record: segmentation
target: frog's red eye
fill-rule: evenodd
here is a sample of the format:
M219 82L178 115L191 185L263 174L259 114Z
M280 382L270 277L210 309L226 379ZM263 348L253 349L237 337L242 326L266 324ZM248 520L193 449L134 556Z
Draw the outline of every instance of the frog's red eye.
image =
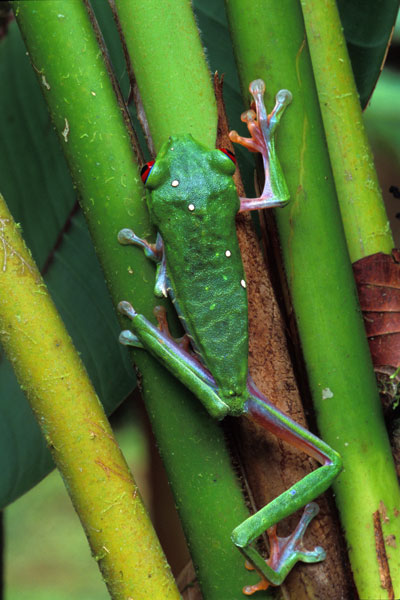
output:
M143 182L145 184L148 177L149 176L155 161L150 161L146 163L145 163L141 170L140 175Z
M226 148L220 148L220 152L221 151L225 154L236 164L237 161L236 160L234 153L230 150Z

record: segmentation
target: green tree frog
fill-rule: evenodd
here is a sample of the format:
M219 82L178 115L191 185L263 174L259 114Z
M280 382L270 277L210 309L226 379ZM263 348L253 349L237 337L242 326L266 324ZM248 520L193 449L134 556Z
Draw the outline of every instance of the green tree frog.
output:
M220 419L228 415L237 416L247 414L267 429L317 460L322 465L235 528L231 540L263 578L259 584L245 588L243 593L250 594L269 585L280 585L296 561L315 562L325 559L325 552L320 546L306 551L302 540L305 529L318 510L318 506L311 501L327 489L341 469L341 458L325 443L278 410L256 387L248 373L248 327L246 283L235 227L236 212L286 205L290 196L275 151L274 134L284 109L291 100L291 94L286 90L278 91L274 110L268 116L263 102L264 82L258 79L249 85L255 102L255 111L249 110L241 117L247 124L252 138L240 138L236 132L230 132L232 140L262 154L265 172L265 184L261 196L255 199L239 198L232 177L235 170L234 155L228 150L208 149L188 135L173 136L164 144L155 161L145 165L141 173L147 189L147 202L151 220L158 232L156 243L152 244L136 236L132 230L124 229L119 234L119 243L140 246L157 265L155 292L158 296L170 296L186 332L183 340L176 341L170 335L164 314L158 309L158 329L127 302L121 302L118 309L131 320L131 330L122 332L120 339L123 344L146 348L197 396L211 416ZM287 538L277 538L275 529L278 522L305 505L305 511L295 531ZM267 529L272 546L266 562L252 543Z

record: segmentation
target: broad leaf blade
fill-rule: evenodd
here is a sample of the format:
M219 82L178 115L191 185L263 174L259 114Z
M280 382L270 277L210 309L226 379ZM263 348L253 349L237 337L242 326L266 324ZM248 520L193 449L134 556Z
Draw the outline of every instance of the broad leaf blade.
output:
M24 236L39 266L48 265L45 278L53 298L81 355L98 394L108 413L112 412L134 387L135 381L125 353L118 343L119 326L83 217L79 214L71 218L71 211L76 201L72 183L56 136L53 130L43 98L15 23L10 26L9 35L0 43L0 77L2 92L0 96L0 188L16 220L22 224ZM51 458L24 394L20 390L8 361L3 356L0 365L0 429L0 507L8 504L35 484L52 468Z
M338 0L338 6L359 95L362 107L365 108L373 91L380 74L398 11L399 5L398 0L382 0L378 2L374 0Z

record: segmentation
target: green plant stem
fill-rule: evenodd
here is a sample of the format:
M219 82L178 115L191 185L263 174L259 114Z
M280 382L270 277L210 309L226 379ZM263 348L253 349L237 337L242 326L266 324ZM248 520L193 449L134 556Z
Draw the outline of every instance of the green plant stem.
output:
M345 468L335 483L334 488L349 549L351 564L361 599L387 598L387 592L382 589L373 530L373 513L383 510L382 525L384 537L390 543L390 535L400 536L398 512L400 494L377 392L376 383L359 308L328 157L305 37L301 10L297 0L284 0L279 3L263 0L227 0L226 4L242 85L245 91L251 80L260 77L266 81L270 108L277 89L287 88L292 91L294 99L281 122L277 148L292 199L287 207L275 212L280 234L287 277L297 320L320 432L324 440L342 454ZM386 549L396 598L400 595L400 548L387 545Z
M135 484L114 437L103 409L77 353L53 304L38 270L20 235L20 228L14 222L3 199L0 195L0 261L2 268L0 279L0 340L32 407L85 530L94 556L98 563L112 598L120 600L130 597L141 598L176 599L180 597Z
M61 0L24 0L14 3L18 21L67 159L114 302L130 300L137 311L155 321L152 309L155 304L163 304L153 296L155 269L140 250L120 246L117 241L117 232L125 227L133 227L138 236L151 237L152 233L144 203L144 193L122 116L119 109L85 10L81 3ZM242 598L241 587L256 581L258 576L245 570L242 557L229 540L234 527L249 515L232 468L221 430L192 396L146 352L137 350L134 354L136 364L142 374L142 388L147 408L180 513L205 598L214 600ZM203 82L190 101L192 116L186 117L179 105L185 94L185 84L177 90L171 86L162 93L169 96L169 108L163 106L160 122L177 107L174 119L155 139L161 139L175 131L186 118L196 123L197 138L202 130L210 132L204 142L214 144L216 124L214 99L210 110L203 99L212 96L210 80L204 76L205 68L197 59L185 76L195 78L198 65ZM121 21L124 31L130 32L143 46L151 49L148 54L150 72L154 60L152 46L146 43L146 35L152 35L150 24L158 10L176 11L176 20L182 14L189 15L191 25L187 24L184 29L188 48L197 43L189 36L198 36L191 13L179 10L179 3L135 3L124 0L124 8L133 7L133 15L122 13ZM158 31L154 51L161 40L168 39L172 49L171 36L181 37L181 29ZM173 67L178 70L189 50L182 50ZM148 15L143 21L143 32L136 25L136 17L139 13ZM170 19L160 19L160 25L170 23ZM268 591L259 598L270 597Z
M382 197L371 151L364 127L361 108L337 8L335 1L303 0L301 2L309 47L334 178L351 262L377 252L390 253L394 245L390 227Z
M211 147L215 147L217 119L217 109L209 73L192 10L191 3L187 0L166 0L162 2L139 2L135 0L115 0L115 5L121 22L135 77L156 152L171 133L175 135L191 132L194 138ZM175 102L170 102L173 95Z

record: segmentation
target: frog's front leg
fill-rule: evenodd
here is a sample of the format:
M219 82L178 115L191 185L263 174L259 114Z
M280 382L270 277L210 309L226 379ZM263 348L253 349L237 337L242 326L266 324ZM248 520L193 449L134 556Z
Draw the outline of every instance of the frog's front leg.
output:
M250 83L249 89L254 99L256 111L251 109L241 114L241 120L247 124L251 138L245 138L238 135L236 131L231 131L229 135L231 140L244 146L252 152L260 152L263 159L265 178L263 191L259 198L240 198L240 212L259 209L284 206L289 201L289 194L279 161L276 153L274 136L281 117L286 107L292 100L292 93L284 89L277 92L275 107L268 116L263 100L263 96L265 89L265 84L260 78Z
M161 237L159 233L157 234L156 243L152 244L146 240L137 236L130 228L125 228L120 230L118 234L118 240L120 244L125 245L134 245L142 248L144 252L146 257L157 263L161 262L163 254L163 242Z
M157 297L167 297L168 284L167 279L165 254L163 241L161 235L157 232L156 244L151 244L146 240L137 236L131 229L125 228L118 233L118 241L123 245L132 245L137 246L143 249L145 256L157 264L156 277L154 292Z

